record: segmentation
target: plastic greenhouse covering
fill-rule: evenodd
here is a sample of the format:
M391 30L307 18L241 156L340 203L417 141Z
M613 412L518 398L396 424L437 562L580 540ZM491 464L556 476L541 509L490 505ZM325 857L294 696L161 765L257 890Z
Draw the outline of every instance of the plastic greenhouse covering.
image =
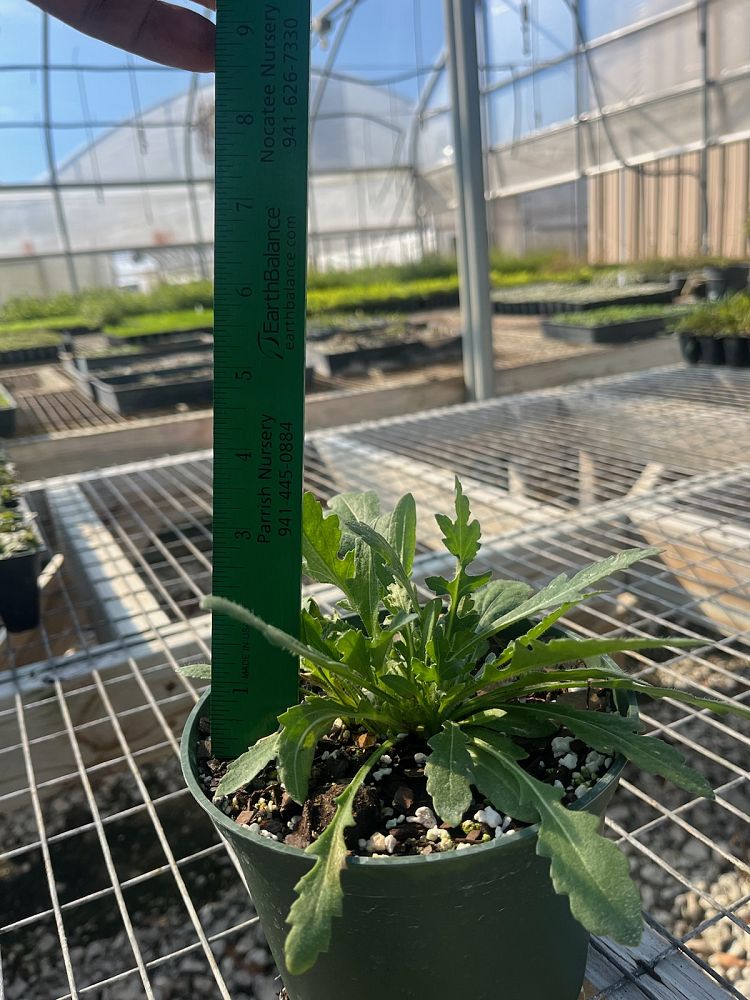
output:
M750 41L745 0L486 0L478 5L487 187L492 238L511 251L547 244L580 251L590 230L588 185L598 174L617 169L631 172L666 156L678 158L678 172L692 173L679 157L750 136ZM81 36L23 0L1 0L0 55L0 300L23 291L38 293L102 284L125 284L141 272L179 278L210 273L212 233L213 88L211 78L165 69ZM453 250L453 149L440 0L345 0L314 4L310 226L310 256L316 268L347 267ZM702 59L700 23L705 6L707 49Z

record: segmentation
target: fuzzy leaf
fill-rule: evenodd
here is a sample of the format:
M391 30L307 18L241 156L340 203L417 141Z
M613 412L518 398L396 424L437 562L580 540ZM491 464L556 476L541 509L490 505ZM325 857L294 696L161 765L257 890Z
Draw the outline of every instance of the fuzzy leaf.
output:
M183 676L194 679L205 680L211 680L212 672L211 665L206 663L196 663L180 666L179 671Z
M592 712L555 704L528 703L517 706L518 713L550 719L564 725L595 750L607 753L620 753L644 770L660 775L694 795L714 798L714 792L704 777L687 765L683 757L676 749L659 739L641 735L643 726L637 718L624 717L614 713Z
M411 494L407 494L400 498L392 512L381 516L378 520L376 527L386 538L398 554L402 564L407 573L411 573L416 549L416 537L417 517L415 500Z
M562 789L538 781L502 752L492 754L492 746L476 739L473 744L491 755L494 769L504 772L503 783L515 783L518 801L505 803L517 809L519 804L527 816L534 813L541 823L537 841L537 853L550 859L550 871L555 891L568 896L573 916L593 934L609 936L619 943L634 946L640 941L643 927L639 895L630 877L627 859L614 843L599 834L599 817L580 810L566 809L561 803Z
M214 795L214 801L231 794L251 781L278 755L280 732L275 732L258 740L253 746L231 763L216 789Z
M216 613L223 613L253 628L262 634L271 644L286 650L293 655L306 659L320 667L346 679L351 680L350 673L341 662L334 659L313 646L305 644L272 625L268 625L254 613L231 601L220 597L210 596L201 600L201 608Z
M451 722L446 722L442 731L431 738L428 743L432 750L425 768L427 779L427 790L432 799L437 813L444 821L454 826L459 824L464 813L471 803L472 795L470 786L473 780L473 765L467 749L467 738L459 726Z
M537 811L521 797L518 783L512 771L507 769L504 762L523 759L529 755L504 736L485 730L470 732L468 748L473 763L476 787L485 795L496 809L522 822L533 823L537 821Z
M311 697L304 702L291 708L278 717L282 727L278 745L279 771L281 780L289 793L296 802L303 804L307 796L310 772L317 742L329 729L335 719L346 713L346 709L323 698Z
M636 562L658 554L660 549L654 548L624 550L584 569L570 578L565 574L558 576L539 592L509 611L503 612L493 619L487 620L482 629L478 630L475 642L483 638L487 638L511 624L536 614L550 607L557 607L563 603L573 604L578 603L585 598L592 584L628 567Z
M667 698L721 715L731 714L750 719L750 707L737 701L722 701L693 695L685 691L669 688L654 687L645 682L640 681L627 677L619 677L607 681L607 686L613 689L631 690L635 692L654 699Z
M354 554L355 572L354 577L349 583L349 593L351 602L359 615L369 635L376 636L379 631L378 613L381 599L381 589L377 570L376 557L372 550L362 539L352 536L354 540Z
M585 660L592 657L618 652L633 651L662 647L694 648L705 643L692 640L666 639L593 638L595 639L561 638L545 642L536 640L526 643L516 640L511 644L512 656L508 672L513 674L533 669Z
M412 586L410 575L406 572L398 552L388 540L378 531L363 522L351 522L349 526L350 530L364 541L382 561L385 566L389 568L388 578L384 576L383 583L387 587L395 581L402 587L408 596L410 607L412 603ZM417 606L411 609L418 612Z
M350 551L341 559L339 553L342 546L342 533L338 517L334 514L324 518L323 508L311 493L307 492L303 496L302 526L303 530L302 544L303 558L306 573L313 579L319 582L335 585L346 591L348 582L354 574L354 556Z
M535 718L528 713L519 712L514 704L503 708L490 709L473 715L460 722L463 727L480 727L511 736L519 736L527 738L539 738L549 736L558 730L559 726L543 718Z
M285 959L287 968L292 975L301 975L312 967L320 954L327 951L330 946L332 920L341 915L343 894L341 886L341 872L346 863L347 849L344 837L345 828L354 825L353 805L356 795L371 769L390 745L385 742L363 765L337 800L337 809L332 821L317 840L306 849L306 853L316 858L313 868L300 879L295 887L298 897L293 904L287 919L292 928L285 942Z
M359 521L374 526L380 514L380 500L376 493L372 491L365 492L354 492L344 493L333 497L328 504L329 509L338 516L342 529L342 551L346 552L354 547L355 537L352 533L348 531L347 525L349 521Z
M479 616L477 631L483 631L497 619L517 607L529 598L533 590L526 584L518 581L502 580L493 580L475 593L473 599L474 608Z

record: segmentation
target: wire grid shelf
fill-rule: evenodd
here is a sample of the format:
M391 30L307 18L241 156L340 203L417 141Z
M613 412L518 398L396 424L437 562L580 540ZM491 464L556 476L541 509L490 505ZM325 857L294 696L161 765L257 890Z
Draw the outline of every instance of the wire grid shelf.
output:
M30 492L53 555L44 573L44 625L33 634L4 638L0 652L0 798L3 815L0 934L0 1000L44 1000L212 997L271 1000L280 987L232 859L182 786L177 759L180 728L199 692L173 668L209 654L209 622L197 604L209 587L211 555L211 455L196 454L31 484ZM629 654L621 664L639 676L725 698L750 699L750 466L743 464L750 435L750 373L672 368L310 435L306 451L306 485L323 500L342 490L376 488L386 501L411 489L420 513L420 575L443 569L439 531L429 515L450 505L454 473L459 473L485 531L481 567L539 585L555 575L633 545L655 544L663 552L620 575L611 589L562 621L581 634L679 635L705 640L697 651ZM750 790L747 773L750 725L668 702L641 706L644 721L689 756L716 788L716 801L697 800L657 779L628 770L608 817L609 832L624 845L642 888L650 928L639 951L625 951L604 940L591 944L586 999L748 997L750 958ZM308 588L324 606L337 598L327 587Z

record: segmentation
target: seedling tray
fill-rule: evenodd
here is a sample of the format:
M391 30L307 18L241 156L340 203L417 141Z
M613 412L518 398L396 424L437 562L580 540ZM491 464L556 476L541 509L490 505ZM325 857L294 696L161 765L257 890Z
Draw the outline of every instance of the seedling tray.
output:
M21 348L9 350L0 350L0 366L50 361L54 361L58 359L58 344L35 347Z
M15 433L17 413L17 404L15 400L8 390L0 383L0 395L8 400L10 404L9 406L0 406L0 437L10 437Z
M168 342L180 337L184 338L187 334L193 338L201 334L213 334L213 325L197 326L190 330L179 330L155 333L134 334L126 337L122 337L112 334L105 334L106 341L113 346L128 344L138 344L151 345L158 343Z
M141 373L109 376L90 380L96 401L102 406L121 415L129 415L140 411L173 406L179 403L210 405L213 397L213 376L211 368L205 365L195 365L179 368L169 369L153 374Z
M65 370L71 375L99 371L135 363L140 359L157 359L183 352L205 351L208 356L212 349L212 342L204 338L190 336L183 339L176 339L155 345L150 350L148 345L144 345L143 349L136 352L127 352L88 356L61 352L60 359ZM123 342L121 339L115 346L122 346Z
M577 312L616 306L635 305L668 304L674 300L674 291L668 289L651 292L623 294L613 297L579 300L567 300L563 298L556 300L535 299L511 301L496 297L494 301L494 311L499 314L524 315L551 315L568 312Z
M319 347L308 350L308 359L315 371L324 376L332 376L349 373L366 371L371 367L384 365L393 368L402 368L440 361L454 360L461 357L461 337L454 337L446 340L428 343L418 339L398 342L392 344L348 350L327 352Z
M633 340L650 338L662 332L665 327L665 319L661 317L644 319L592 326L557 323L552 319L543 321L542 326L546 337L578 344L614 344L625 343Z

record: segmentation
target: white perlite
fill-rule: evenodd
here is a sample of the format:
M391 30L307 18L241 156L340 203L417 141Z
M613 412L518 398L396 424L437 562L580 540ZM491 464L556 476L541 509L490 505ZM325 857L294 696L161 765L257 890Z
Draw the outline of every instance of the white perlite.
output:
M493 829L495 829L503 823L503 815L488 805L483 809L474 814L474 820L479 823L484 823Z
M605 760L604 756L596 751L592 750L588 754L585 761L585 766L592 772L598 771Z
M384 767L373 772L373 779L376 781L380 781L384 777L390 775L392 772L392 768Z
M437 819L433 811L428 806L421 806L415 810L415 815L407 817L407 822L421 824L429 829L437 827Z
M414 761L418 766L423 765L427 762L427 756L423 753L414 753Z
M392 835L388 835L384 841L386 849L389 855L392 855L398 845L397 839Z
M574 753L568 753L559 760L559 765L573 771L577 767L578 759Z
M572 739L572 737L556 737L552 739L551 744L552 750L555 757L560 757L569 752Z

